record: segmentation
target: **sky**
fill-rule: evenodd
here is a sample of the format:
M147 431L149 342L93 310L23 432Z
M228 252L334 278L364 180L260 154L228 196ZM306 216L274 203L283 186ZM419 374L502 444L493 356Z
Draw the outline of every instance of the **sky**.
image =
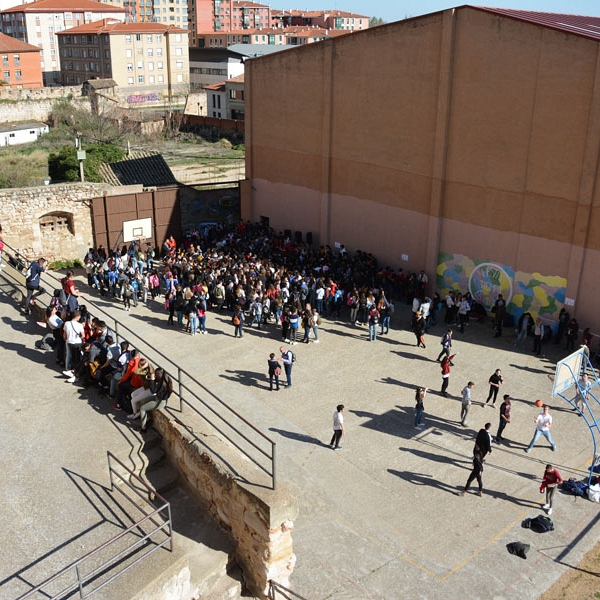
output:
M323 10L336 9L372 17L378 17L387 22L392 22L466 4L504 8L594 16L600 16L600 2L596 0L490 0L479 2L454 2L447 0L379 0L375 2L367 0L268 0L267 4L276 9Z

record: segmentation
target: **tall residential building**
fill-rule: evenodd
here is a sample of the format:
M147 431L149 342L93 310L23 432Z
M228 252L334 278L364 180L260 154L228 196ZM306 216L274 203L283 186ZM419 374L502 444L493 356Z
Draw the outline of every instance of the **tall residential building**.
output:
M147 3L153 2L154 21L168 25L175 26L188 29L188 4L187 0L146 0ZM137 0L140 2L143 0Z
M126 13L124 8L90 0L39 0L10 8L0 13L0 32L20 40L36 46L42 50L42 61L41 66L45 86L59 84L61 67L57 46L56 33L72 27L83 25L97 20L110 18L124 21Z
M41 50L37 47L0 33L0 59L2 68L0 75L1 85L13 88L39 88L43 86L41 66Z
M189 64L188 31L182 28L156 23L125 23L114 20L102 20L60 32L58 36L62 67L62 84L67 85L76 85L93 78L109 78L115 81L130 104L138 106L151 102L170 100L175 96L187 93L189 86Z
M191 46L197 46L196 37L201 32L231 32L235 31L269 27L271 20L271 11L268 5L242 0L191 0L190 5L190 14Z

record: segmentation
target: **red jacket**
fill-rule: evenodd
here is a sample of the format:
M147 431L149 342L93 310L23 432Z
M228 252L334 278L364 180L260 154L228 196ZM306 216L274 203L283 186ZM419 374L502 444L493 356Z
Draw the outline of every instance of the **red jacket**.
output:
M442 375L449 375L450 371L450 364L455 355L452 355L448 357L444 357L441 362L441 369Z

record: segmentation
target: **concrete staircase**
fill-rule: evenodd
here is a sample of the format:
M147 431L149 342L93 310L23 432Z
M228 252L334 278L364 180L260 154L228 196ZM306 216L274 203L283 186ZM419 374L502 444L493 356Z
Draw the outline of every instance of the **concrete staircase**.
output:
M234 548L232 543L225 533L209 520L203 508L187 487L179 481L177 470L173 467L161 446L162 437L151 427L140 441L139 447L131 456L136 462L135 473L171 504L174 551L170 560L158 568L153 567L155 575L145 582L141 590L138 577L132 582L137 591L132 587L129 594L122 596L137 600L235 600L242 597L242 573L231 558ZM130 484L151 502L154 497L148 497L147 489L131 476ZM125 575L118 581L135 579Z

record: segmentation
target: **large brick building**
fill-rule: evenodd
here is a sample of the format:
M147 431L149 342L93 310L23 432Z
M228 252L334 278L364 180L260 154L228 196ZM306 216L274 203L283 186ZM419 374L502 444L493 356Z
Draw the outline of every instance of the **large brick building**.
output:
M470 289L488 308L499 292L510 298L509 310L517 317L526 310L552 320L564 304L582 325L600 331L600 318L596 302L600 289L600 180L597 173L600 156L600 18L550 14L462 6L245 62L246 170L242 202L243 218L268 218L274 228L312 232L316 242L374 252L384 264L437 274L437 289Z

